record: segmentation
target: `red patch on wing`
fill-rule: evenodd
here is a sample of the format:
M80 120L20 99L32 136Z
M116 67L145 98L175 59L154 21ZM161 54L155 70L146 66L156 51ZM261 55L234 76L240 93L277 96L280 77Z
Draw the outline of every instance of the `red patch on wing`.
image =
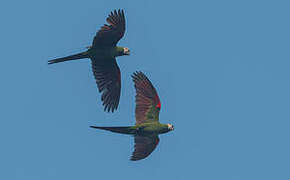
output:
M161 105L159 101L158 104L156 106L159 110L161 107Z
M158 103L157 102L156 109L157 107L160 111L161 105L160 100L157 94L155 97L155 99Z

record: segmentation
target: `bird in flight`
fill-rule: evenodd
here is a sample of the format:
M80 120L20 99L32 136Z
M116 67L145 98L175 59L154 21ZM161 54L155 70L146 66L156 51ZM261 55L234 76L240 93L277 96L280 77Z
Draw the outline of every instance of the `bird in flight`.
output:
M159 114L161 106L160 100L158 95L154 87L148 78L141 72L135 72L132 76L135 85L136 93L136 105L135 114L136 122L135 126L114 127L110 127L90 126L93 128L110 131L116 133L126 134L133 135L135 144L134 147L134 151L131 157L131 160L135 161L143 159L150 155L158 145L159 139L158 135L174 130L173 125L169 124L161 124L159 121Z
M48 64L52 64L66 61L75 60L86 58L90 58L92 63L92 68L99 92L102 93L101 99L103 103L104 107L104 111L110 112L114 112L118 107L119 102L120 98L121 84L121 73L116 61L116 57L126 55L130 55L130 48L117 46L118 41L124 36L125 30L125 18L123 10L115 10L109 14L106 20L108 24L104 24L99 31L98 30L95 37L94 37L92 45L88 49L87 51L69 56L55 59L48 61Z

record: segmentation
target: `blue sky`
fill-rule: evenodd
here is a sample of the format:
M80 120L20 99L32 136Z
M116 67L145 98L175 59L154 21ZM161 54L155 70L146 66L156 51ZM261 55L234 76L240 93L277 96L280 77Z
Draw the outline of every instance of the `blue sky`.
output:
M0 8L1 29L0 38L1 57L0 74L1 83L0 164L0 179L127 179L198 179L202 180L217 179L229 180L258 179L290 179L289 113L290 103L290 57L289 50L290 46L289 1L166 1L109 1L32 1L28 1L2 1ZM132 54L128 57L121 57L117 60L122 73L122 86L121 99L118 111L110 114L104 112L93 76L89 60L62 63L48 66L46 60L84 51L86 46L90 45L97 30L105 23L105 19L110 11L119 8L124 8L127 20L127 30L125 36L118 45L129 46ZM158 147L147 159L136 162L129 161L133 146L133 137L89 129L90 125L123 126L134 125L135 92L130 75L136 70L140 70L147 74L157 89L162 103L160 117L161 123L173 123L176 130L162 136Z

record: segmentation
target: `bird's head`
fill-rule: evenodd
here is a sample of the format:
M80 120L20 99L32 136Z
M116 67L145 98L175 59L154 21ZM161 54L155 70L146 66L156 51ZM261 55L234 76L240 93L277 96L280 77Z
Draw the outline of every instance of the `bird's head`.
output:
M174 130L174 126L171 124L167 124L168 129L169 131L173 131Z
M123 50L123 55L130 55L130 49L126 47L124 47Z

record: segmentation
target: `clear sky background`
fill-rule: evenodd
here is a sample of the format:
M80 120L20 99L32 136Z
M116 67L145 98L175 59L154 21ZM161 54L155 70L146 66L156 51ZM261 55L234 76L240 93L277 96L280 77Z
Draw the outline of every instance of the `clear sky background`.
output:
M290 179L290 147L289 143L290 111L290 56L289 52L290 44L289 5L288 1L157 1L153 0L139 1L84 0L80 1L61 1L57 0L43 1L4 1L0 2L0 18L1 22L0 45L1 50L0 73L1 84L0 119L0 179L25 179L34 180L68 179L72 180L87 179L158 179L241 180L274 179L285 180ZM90 60L86 60L47 65L47 60L84 51L86 46L90 45L96 32L104 23L109 11L123 7L127 21L127 32L119 44L131 48L131 56L117 58L122 74L122 88L119 109L114 113L104 113L91 68ZM135 91L130 75L137 70L143 71L153 83L159 94L162 104L160 119L162 123L172 123L175 127L174 131L161 136L159 145L153 153L145 160L134 162L128 161L133 149L133 137L90 129L89 125L120 126L134 125Z

